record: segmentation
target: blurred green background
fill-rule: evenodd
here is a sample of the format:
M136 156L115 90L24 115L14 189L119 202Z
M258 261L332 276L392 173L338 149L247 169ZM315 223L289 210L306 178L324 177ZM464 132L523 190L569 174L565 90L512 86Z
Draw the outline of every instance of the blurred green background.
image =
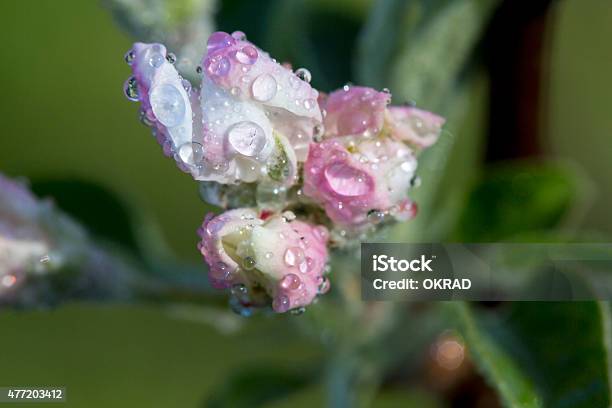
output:
M69 179L91 181L105 188L156 221L168 246L181 257L199 263L195 231L207 209L198 197L197 188L189 176L178 171L172 161L165 158L149 132L137 119L138 105L128 102L122 94L122 83L130 73L122 57L133 41L117 27L110 14L96 1L6 1L0 2L0 31L3 41L0 69L3 95L0 106L3 123L0 145L0 170L11 176L24 176L34 181ZM68 388L68 406L106 407L117 406L199 406L228 373L236 368L273 362L304 367L321 352L320 347L299 337L284 317L250 319L244 331L220 333L211 322L173 318L165 308L72 305L51 311L21 313L2 311L0 315L0 385L62 385ZM580 165L593 182L591 205L584 214L583 227L612 232L612 217L608 216L612 193L610 157L612 150L612 123L610 112L612 56L605 38L612 38L612 2L567 0L556 5L554 25L550 33L550 60L543 95L547 102L543 111L544 149L553 156L571 159ZM368 12L369 2L319 2L315 6L343 15L348 27L357 28ZM318 385L274 406L312 406L323 400ZM80 209L91 217L105 220L104 208L92 203L90 208ZM393 395L382 396L376 402L393 406ZM346 50L346 55L330 56L330 66L334 66L333 58L350 58L352 50ZM231 13L235 4L221 7L220 13ZM345 76L341 69L325 78ZM275 24L293 24L288 18ZM329 79L327 87L340 85ZM334 32L332 18L328 32ZM222 27L228 31L242 27Z

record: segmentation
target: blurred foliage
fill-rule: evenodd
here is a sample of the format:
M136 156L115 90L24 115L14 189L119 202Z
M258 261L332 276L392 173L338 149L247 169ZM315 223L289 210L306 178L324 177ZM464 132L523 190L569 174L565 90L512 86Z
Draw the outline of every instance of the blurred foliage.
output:
M458 242L494 242L512 237L516 235L546 230L561 225L570 210L578 204L580 187L584 182L569 168L561 163L525 163L516 162L496 166L488 170L476 184L469 194L467 204L454 233L453 239Z
M282 369L278 366L267 367L261 363L250 368L243 368L232 374L222 387L212 393L204 406L208 408L249 408L282 399L308 385L312 380L313 374L303 369Z
M513 302L504 305L494 313L484 310L477 310L459 302L455 304L467 343L483 372L500 393L507 406L536 407L602 407L610 405L611 398L608 383L610 374L608 365L609 329L609 307L608 303L586 302L565 303L549 302Z

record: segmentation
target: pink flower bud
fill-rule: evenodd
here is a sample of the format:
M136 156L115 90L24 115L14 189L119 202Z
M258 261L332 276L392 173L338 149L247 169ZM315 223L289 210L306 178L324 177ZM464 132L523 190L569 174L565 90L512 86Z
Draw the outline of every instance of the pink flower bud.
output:
M287 186L296 182L297 162L305 159L315 126L320 125L322 117L317 100L319 94L304 79L276 62L269 55L246 40L243 33L229 34L217 31L210 36L200 71L202 75L201 90L192 89L192 85L178 74L171 62L167 61L167 54L164 45L136 43L128 55L134 74L126 83L126 95L131 99L141 101L143 120L152 127L166 155L174 157L179 167L198 180L224 183L251 182L269 179L273 182Z
M390 106L387 111L387 121L394 137L411 145L420 149L429 147L437 141L442 127L445 123L445 119L433 113L409 106Z
M381 222L388 216L407 219L405 208L409 201L406 195L416 171L417 161L412 151L402 143L389 138L339 137L311 145L310 152L304 168L304 194L323 206L329 218L342 227L357 229L364 226Z
M200 231L201 240L199 247L209 267L209 278L213 286L220 288L231 288L234 296L244 309L271 303L273 310L280 313L306 306L311 303L316 296L325 292L328 288L327 278L323 276L327 257L327 230L321 226L314 226L299 220L290 212L274 215L267 214L264 221L256 211L249 209L238 209L225 212L217 216L207 216Z
M332 93L327 97L322 105L326 113L324 121L325 131L326 137L330 137L367 134L377 134L383 127L385 109L390 102L392 96L387 92L379 92L371 88L347 85L343 88Z
M392 95L387 91L379 92L369 87L347 86L321 98L321 104L325 111L325 141L311 145L309 155L304 165L304 194L323 206L330 220L344 229L360 231L365 227L389 219L404 221L416 216L416 206L407 196L408 191L418 180L415 175L417 166L416 150L429 146L436 141L444 119L431 113L410 107L388 107Z
M347 85L343 88L332 93L326 97L320 98L320 103L326 114L324 121L326 137L368 135L376 135L382 132L388 133L395 138L408 144L415 149L427 148L435 143L445 122L444 118L427 111L408 106L388 106L391 100L391 94L387 91L380 92L371 88Z

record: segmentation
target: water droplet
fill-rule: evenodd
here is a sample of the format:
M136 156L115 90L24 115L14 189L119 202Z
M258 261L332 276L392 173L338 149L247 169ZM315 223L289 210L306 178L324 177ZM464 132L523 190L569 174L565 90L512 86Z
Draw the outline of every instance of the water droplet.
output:
M378 224L384 221L385 215L385 213L381 211L377 210L372 210L368 212L367 217L369 221L373 224Z
M290 290L295 290L299 288L301 283L301 281L298 276L292 273L288 274L281 280L280 285L283 289Z
M139 95L136 77L132 76L128 78L124 84L124 93L127 98L132 101L138 101L139 99Z
M178 156L182 162L194 165L200 163L203 158L203 148L201 144L196 142L187 142L178 147Z
M221 261L217 262L215 265L211 267L210 271L210 275L215 279L224 280L228 278L230 271L228 265Z
M302 249L298 247L291 247L287 249L285 253L284 258L285 263L289 266L295 266L300 264L300 263L304 261L304 253Z
M277 312L282 313L286 312L289 308L290 304L290 302L289 298L285 295L281 295L281 296L274 299L273 302L273 309Z
M252 84L251 89L254 98L259 101L268 101L273 98L276 94L277 90L277 83L273 76L269 74L262 74L255 79Z
M329 290L330 286L330 282L328 278L324 276L323 276L319 278L320 284L319 282L318 292L319 294L323 294L327 292Z
M155 122L154 118L151 118L152 114L142 109L139 112L139 119L141 123L147 126L153 126Z
M400 166L401 170L405 172L410 174L414 172L415 171L417 167L417 163L416 160L410 160L403 162Z
M149 100L154 114L157 120L167 127L173 127L181 123L185 117L186 109L186 104L182 94L180 92L174 85L168 84L161 84L153 88L150 93Z
M284 211L282 215L284 220L287 221L292 221L296 219L296 215L291 211Z
M331 189L342 196L351 197L361 196L371 191L370 177L366 173L343 162L337 162L331 164L325 168L324 172L325 178ZM338 208L342 209L342 203L338 203ZM357 181L361 178L362 182Z
M309 70L305 68L300 68L295 71L295 75L300 79L306 82L310 83L312 79L312 76Z
M271 252L266 252L268 253L264 253L266 254L264 255L266 259L271 259L273 257L273 253Z
M231 146L239 153L245 156L252 157L256 156L266 145L266 137L262 128L254 122L244 121L236 124L231 127L228 132L228 140Z
M134 51L130 49L131 50L127 51L124 57L125 62L129 65L133 65L132 64L136 56Z
M232 285L231 290L230 289L232 295L239 301L243 304L247 304L250 300L248 296L248 291L247 287L243 284L239 283L240 284L236 284Z
M205 67L207 71L210 75L217 76L226 76L230 70L231 64L228 58L224 56L217 55L212 57L207 58L205 62Z
M290 310L290 313L293 315L300 315L304 313L306 309L304 309L306 308L302 306Z
M224 32L213 32L209 37L207 43L207 52L209 55L216 50L224 48L232 45L236 43L236 41L233 37L228 34Z
M316 103L317 102L312 99L308 99L304 101L304 107L308 110L312 109L316 104Z
M250 45L247 45L240 50L236 51L235 56L236 60L243 64L252 65L257 61L258 55L256 48Z
M200 74L204 71L203 70L201 66L197 66L196 68L196 72L199 74Z
M318 124L314 126L313 131L313 140L318 143L322 141L324 133L324 128L322 124Z
M181 82L183 86L183 87L188 94L191 92L192 88L192 86L190 82L186 79L182 79Z
M249 256L246 256L243 260L243 264L242 262L243 267L247 270L249 270L253 269L256 265L256 261L253 257Z
M176 62L177 58L175 54L171 52L170 52L166 54L166 59L170 64L174 64Z
M235 40L240 41L246 41L247 38L245 33L241 31L234 31L231 35Z
M240 95L240 92L241 94L240 88L236 87L232 87L230 90L231 95L236 96Z
M164 58L162 54L158 52L154 52L150 55L149 60L149 65L154 68L158 68L163 64L164 60Z

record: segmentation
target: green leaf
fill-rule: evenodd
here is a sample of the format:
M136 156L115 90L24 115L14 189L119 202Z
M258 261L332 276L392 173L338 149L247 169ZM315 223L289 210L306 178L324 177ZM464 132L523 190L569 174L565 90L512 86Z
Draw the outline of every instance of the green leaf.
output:
M609 304L593 302L515 302L503 305L495 316L483 311L476 311L464 304L453 304L458 310L465 338L479 368L497 389L508 406L523 406L568 407L610 407L609 362L610 331Z
M457 0L449 2L432 16L430 20L411 39L412 46L403 47L398 51L390 76L392 88L397 96L403 99L412 100L429 109L439 110L452 87L456 84L460 75L465 69L498 0Z
M129 213L128 205L106 189L93 183L77 180L34 180L31 185L33 191L40 197L51 197L56 204L65 212L69 214L76 220L87 227L92 234L102 239L118 243L135 251L138 249L137 240L133 230L132 219Z
M386 0L377 2L360 37L355 67L359 81L371 86L381 87L386 86L393 90L396 99L401 101L412 100L429 109L439 110L445 99L457 83L460 75L464 70L498 1L499 0L458 0L454 1L442 0L429 1L421 0Z
M402 48L407 48L413 45L412 39L416 36L417 32L424 27L433 14L432 9L435 7L428 7L426 1L414 0L382 0L374 3L369 17L360 34L358 44L355 62L355 69L358 82L366 85L380 88L390 85L388 78L395 53ZM449 2L446 0L437 0L431 3Z
M237 408L249 408L262 406L285 398L310 384L312 377L308 371L284 368L275 366L258 365L253 367L244 369L235 373L223 384L210 395L204 406L208 408L222 408L226 407Z
M499 345L486 330L482 328L480 323L468 305L462 302L457 302L450 304L458 311L459 324L469 350L480 370L494 387L499 391L501 397L508 407L522 407L526 408L542 406L540 398L536 392L531 381L513 360L510 354Z
M391 235L392 239L402 241L428 242L445 239L454 228L464 204L467 195L480 166L481 152L485 133L484 118L487 107L487 81L483 75L475 75L462 82L448 98L448 120L437 143L419 155L419 166L417 173L423 183L420 187L409 192L410 197L417 203L419 209L418 216L407 224L401 224L396 227Z
M491 168L484 173L481 179L470 193L467 205L462 215L455 234L455 239L470 242L496 241L509 238L518 234L549 229L558 226L567 216L572 208L579 203L581 186L585 184L571 168L561 163L540 163L519 162Z

